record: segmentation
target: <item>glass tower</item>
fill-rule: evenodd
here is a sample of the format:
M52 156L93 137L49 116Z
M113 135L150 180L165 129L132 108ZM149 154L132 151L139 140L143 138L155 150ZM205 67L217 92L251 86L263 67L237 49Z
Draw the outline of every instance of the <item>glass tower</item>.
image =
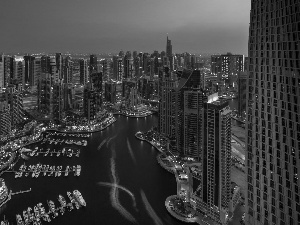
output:
M251 5L249 37L249 73L247 97L247 151L246 158L248 187L246 201L246 215L245 222L252 225L261 224L284 224L295 225L300 223L300 193L299 186L300 156L299 152L300 144L300 57L300 5L299 0L252 0Z

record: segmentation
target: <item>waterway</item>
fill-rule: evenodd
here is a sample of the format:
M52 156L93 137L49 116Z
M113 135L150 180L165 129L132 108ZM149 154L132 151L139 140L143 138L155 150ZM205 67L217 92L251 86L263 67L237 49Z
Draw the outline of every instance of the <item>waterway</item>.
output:
M51 221L50 224L65 224L80 225L87 224L91 225L96 224L110 225L129 224L155 225L166 224L174 225L185 224L170 216L164 205L165 200L168 196L176 194L176 181L174 175L161 168L156 160L157 151L150 144L140 141L134 136L137 131L147 131L157 123L157 116L153 115L146 118L127 118L123 116L116 116L117 120L114 124L103 131L92 134L86 147L81 147L80 158L63 156L32 157L26 161L20 159L15 168L18 169L24 162L28 165L39 163L66 167L80 164L82 168L81 175L75 178L71 173L68 177L43 177L41 173L38 178L24 177L15 179L13 173L5 173L1 176L9 187L14 192L31 188L31 192L13 196L11 200L0 210L0 221L4 217L15 224L15 214L22 214L23 210L33 206L40 202L48 209L47 200L54 200L55 206L59 204L57 198L59 194L63 195L69 203L67 191L79 190L87 203L86 208L71 211L59 216ZM43 147L59 148L54 145L44 144ZM101 147L98 151L98 146L102 143ZM115 184L119 184L119 189Z

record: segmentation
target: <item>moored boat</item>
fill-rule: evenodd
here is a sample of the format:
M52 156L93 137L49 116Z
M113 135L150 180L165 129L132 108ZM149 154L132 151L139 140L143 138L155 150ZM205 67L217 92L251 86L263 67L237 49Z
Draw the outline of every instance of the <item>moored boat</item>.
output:
M81 194L78 190L74 190L73 193L73 194L77 200L80 204L80 205L85 206L86 206L86 203Z

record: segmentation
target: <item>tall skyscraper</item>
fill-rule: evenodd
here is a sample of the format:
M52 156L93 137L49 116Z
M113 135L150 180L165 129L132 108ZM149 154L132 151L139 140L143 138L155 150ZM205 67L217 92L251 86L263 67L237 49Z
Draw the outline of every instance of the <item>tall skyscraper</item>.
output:
M2 135L6 135L10 133L11 131L11 120L10 105L6 102L8 101L0 101L0 136ZM1 95L1 91L0 93Z
M167 39L166 52L166 56L168 57L170 64L170 68L172 72L173 69L173 62L172 47L171 41L168 37L167 35Z
M188 157L192 157L198 159L200 159L203 152L203 112L203 103L207 100L202 88L203 79L199 70L184 70L179 81L178 87L176 89L176 97L175 118L176 130L177 150L179 154Z
M299 1L291 0L252 0L251 5L249 37L249 76L247 102L246 144L247 148L246 161L248 187L246 201L246 216L245 220L247 225L278 224L298 225L300 221L300 183L299 179L300 169L300 97L300 45L299 41L300 25L300 8Z
M238 75L237 83L238 85L238 116L242 116L244 117L246 112L246 108L247 98L246 100L247 92L247 84L248 72L246 71L242 72L239 72Z
M89 83L89 77L88 74L89 76L88 72L89 74L88 68L88 64L86 59L80 59L80 63L79 61L80 67L80 84L85 85L88 81Z
M113 69L114 79L118 80L116 81L121 81L123 76L123 62L122 58L123 57L113 56Z
M90 62L89 73L90 75L94 73L97 73L98 71L97 63L97 59L96 55L90 55Z
M170 73L168 68L161 68L159 72L159 97L160 101L159 110L159 118L158 125L159 131L160 133L165 135L169 138L171 139L175 139L176 137L175 110L174 110L176 106L176 89L178 86L178 79L176 75Z
M24 56L25 64L25 72L24 76L25 75L24 79L26 84L29 84L30 86L34 86L34 63L35 57L27 55L28 56Z
M124 58L124 76L125 80L127 78L133 78L134 72L134 62L132 57L127 55L127 53Z
M1 55L0 58L0 89L4 88L5 83L4 82L4 78L5 80L4 75L5 77L4 68L4 55Z
M63 68L63 75L64 83L69 83L67 84L73 83L73 62L70 56L68 56L64 59ZM58 67L57 65L56 67Z

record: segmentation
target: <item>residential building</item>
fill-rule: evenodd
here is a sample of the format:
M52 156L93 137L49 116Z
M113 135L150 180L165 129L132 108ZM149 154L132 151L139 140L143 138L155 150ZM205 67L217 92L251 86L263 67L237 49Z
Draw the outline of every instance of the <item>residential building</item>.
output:
M247 225L276 224L282 224L295 225L300 223L300 181L299 177L300 165L300 92L300 47L299 43L300 21L300 10L299 1L291 0L252 0L251 4L248 53L249 59L249 75L247 95L246 146L247 146L246 163L247 179L246 214L245 221Z
M88 81L89 83L89 76L88 63L86 59L80 59L80 84L85 85Z

